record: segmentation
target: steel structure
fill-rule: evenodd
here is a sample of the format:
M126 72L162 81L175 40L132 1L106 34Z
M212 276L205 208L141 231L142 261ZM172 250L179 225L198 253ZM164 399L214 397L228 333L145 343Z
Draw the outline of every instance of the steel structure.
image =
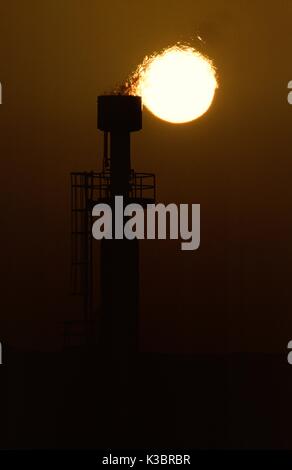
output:
M99 202L106 202L112 206L115 195L123 195L126 204L136 202L143 206L156 200L155 175L150 173L137 173L131 168L130 147L130 132L142 129L142 110L140 97L115 95L98 96L98 128L104 133L103 157L102 172L71 172L71 235L72 255L71 276L72 294L82 296L83 312L79 322L66 322L65 327L65 346L82 344L89 345L95 344L99 334L105 349L113 351L133 350L137 341L138 332L137 327L139 304L139 249L137 240L101 240L99 255L94 248L99 243L92 238L92 207ZM95 291L100 291L100 298L96 298ZM99 277L100 289L96 288Z

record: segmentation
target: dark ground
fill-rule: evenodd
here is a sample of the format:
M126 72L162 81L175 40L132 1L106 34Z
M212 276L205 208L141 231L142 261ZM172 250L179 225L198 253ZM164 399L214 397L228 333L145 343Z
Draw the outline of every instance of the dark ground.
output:
M58 354L24 353L9 352L5 357L5 363L1 368L1 448L113 448L242 448L292 448L290 426L292 422L291 398L292 394L292 367L288 365L286 356L277 355L243 354L204 356L185 356L141 354L136 367L138 373L132 374L130 387L120 386L117 374L111 374L109 368L101 367L93 354L76 351ZM127 397L131 409L127 411Z

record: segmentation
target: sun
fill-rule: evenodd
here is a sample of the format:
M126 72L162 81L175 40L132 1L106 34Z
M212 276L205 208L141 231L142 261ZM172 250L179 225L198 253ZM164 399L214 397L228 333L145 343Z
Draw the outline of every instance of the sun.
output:
M184 123L192 121L203 115L209 108L213 100L216 89L218 86L215 67L211 61L192 47L177 45L166 49L160 53L149 58L145 58L143 63L137 69L136 76L135 93L140 95L144 104L154 115L163 120L173 123Z

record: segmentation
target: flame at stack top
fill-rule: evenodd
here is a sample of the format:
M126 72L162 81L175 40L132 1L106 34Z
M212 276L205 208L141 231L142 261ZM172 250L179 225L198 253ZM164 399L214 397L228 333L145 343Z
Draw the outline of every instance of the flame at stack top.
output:
M216 70L211 60L190 46L178 44L150 56L146 56L142 62L124 85L117 90L117 93L128 95L141 95L143 103L153 114L161 119L174 123L182 123L191 121L203 115L209 108L213 100L218 84L216 74Z

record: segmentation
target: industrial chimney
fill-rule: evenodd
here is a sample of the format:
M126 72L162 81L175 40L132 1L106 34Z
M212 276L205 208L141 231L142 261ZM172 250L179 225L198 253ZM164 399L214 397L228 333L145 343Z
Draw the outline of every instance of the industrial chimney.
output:
M100 257L96 256L93 240L91 230L93 222L92 209L95 204L103 202L111 206L114 222L114 196L123 196L124 204L137 203L144 207L148 204L155 202L155 175L148 173L136 173L131 166L130 133L142 129L142 104L140 96L112 95L103 95L98 97L98 129L104 133L103 171L77 172L71 173L72 229L72 279L73 293L80 293L83 297L84 313L82 322L86 343L97 343L97 338L102 351L109 357L125 362L138 351L139 326L139 243L137 239L131 240L123 239L101 240ZM99 261L100 289L98 287L94 266ZM94 294L100 291L100 297Z

